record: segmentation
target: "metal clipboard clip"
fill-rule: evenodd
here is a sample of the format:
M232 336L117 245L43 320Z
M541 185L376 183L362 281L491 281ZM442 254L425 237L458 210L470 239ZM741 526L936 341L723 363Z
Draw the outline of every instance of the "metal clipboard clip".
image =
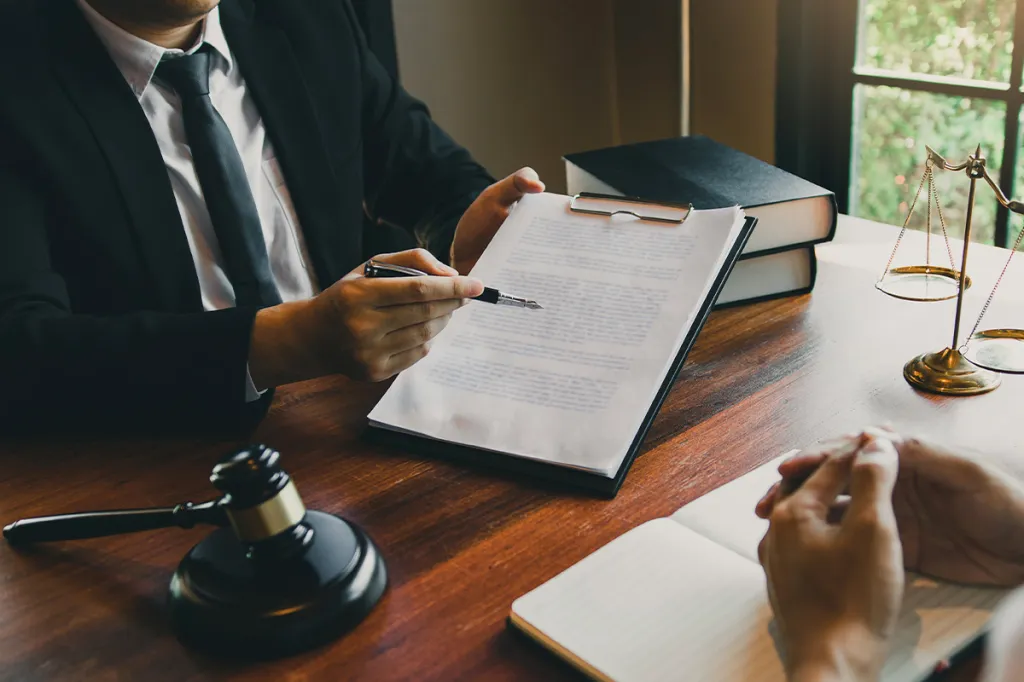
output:
M654 202L634 197L610 195L586 192L572 196L569 206L570 210L577 213L610 217L617 215L630 215L640 220L672 225L682 225L694 210L692 204L679 204L667 202ZM643 210L622 207L623 203L631 207L644 206Z

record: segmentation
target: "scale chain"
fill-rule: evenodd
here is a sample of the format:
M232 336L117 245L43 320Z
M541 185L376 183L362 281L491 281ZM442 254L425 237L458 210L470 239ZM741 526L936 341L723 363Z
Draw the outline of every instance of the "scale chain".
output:
M896 243L883 272L878 281L881 282L889 271L897 253L902 240L907 230L926 180L932 175L932 163L930 159L926 163L926 171L922 178L901 230L897 238Z
M937 192L935 192L935 206L937 210L946 248L949 259L951 270L957 270L952 252L946 224Z
M968 342L965 342L960 349L962 353L967 351L969 340L974 336L981 324L993 300L995 295L1003 280L1007 272L1013 258L1019 247L1024 239L1024 224L1022 227L1013 246L1011 253L1001 271L992 290L986 300L977 319L971 332L968 336Z
M929 168L925 174L929 177L928 186L928 190L926 220L926 253L925 264L930 270L931 260L932 215L933 196L935 198L933 171Z

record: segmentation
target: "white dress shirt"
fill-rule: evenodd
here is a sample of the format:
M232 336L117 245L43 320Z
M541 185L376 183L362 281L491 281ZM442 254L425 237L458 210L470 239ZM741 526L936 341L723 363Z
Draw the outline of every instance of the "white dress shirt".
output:
M258 211L273 277L283 302L311 298L319 289L290 195L259 113L232 55L221 27L218 7L207 15L196 43L187 51L163 48L127 32L101 15L84 0L76 0L86 19L95 31L136 96L151 126L164 161L183 224L199 283L204 310L216 310L235 306L235 297L232 285L225 272L218 242L193 163L184 129L180 100L174 90L153 77L164 56L180 56L196 52L204 43L212 48L210 72L210 96L214 106L225 122L239 151ZM251 401L259 396L249 378L246 398Z

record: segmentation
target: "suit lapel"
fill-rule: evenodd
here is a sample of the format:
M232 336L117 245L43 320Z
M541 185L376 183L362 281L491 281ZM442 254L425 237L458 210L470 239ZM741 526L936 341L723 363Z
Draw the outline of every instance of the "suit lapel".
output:
M344 213L340 203L333 170L324 148L324 141L301 70L286 36L279 29L255 15L252 3L247 0L223 0L220 6L222 24L230 47L242 71L247 87L253 95L283 170L321 286L325 288L345 274L344 254L361 253L361 225L342 225ZM274 11L274 3L264 2L259 11Z
M150 273L163 309L183 312L202 309L198 282L180 215L160 151L148 121L133 92L72 0L54 0L43 5L53 13L48 20L54 31L54 68L66 91L91 129L120 190L139 249Z

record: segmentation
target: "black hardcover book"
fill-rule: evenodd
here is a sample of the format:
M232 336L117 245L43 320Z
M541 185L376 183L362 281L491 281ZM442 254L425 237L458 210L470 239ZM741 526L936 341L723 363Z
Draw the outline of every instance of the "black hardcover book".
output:
M622 146L566 155L568 194L587 192L619 194L657 201L692 204L698 209L712 209L740 205L748 215L758 219L758 225L741 258L746 258L832 240L838 215L834 193L704 136L691 136Z
M733 270L714 308L719 309L806 294L812 291L817 276L817 263L814 246L807 246L755 256L739 260Z

